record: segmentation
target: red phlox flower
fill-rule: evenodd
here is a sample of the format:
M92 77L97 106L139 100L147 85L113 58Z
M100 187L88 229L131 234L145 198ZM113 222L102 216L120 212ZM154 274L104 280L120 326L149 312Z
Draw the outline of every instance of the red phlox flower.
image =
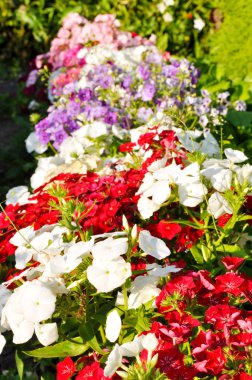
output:
M76 367L74 363L70 357L68 357L63 360L63 361L58 363L56 367L57 368L57 372L56 379L59 380L66 380L70 379L76 370Z
M237 321L239 318L241 314L241 310L233 306L230 306L226 304L222 305L210 306L207 310L205 314L205 322L208 323L213 324L216 329L218 330L222 330L225 326L229 327L233 327L237 326Z
M218 218L217 226L218 225L220 227L224 227L228 221L229 221L232 216L232 214L226 214L228 213L224 214Z
M241 295L242 291L242 286L244 282L244 279L237 274L236 273L228 272L228 273L216 277L216 287L215 291L216 293L225 292L229 293L235 296Z
M152 144L155 137L156 137L156 133L152 132L147 132L149 133L142 134L139 138L137 142L139 146L144 146L146 150L146 148L148 147L148 145ZM147 144L147 147L146 146Z
M122 152L131 152L136 145L136 143L128 142L127 143L121 144L119 147L119 151Z
M185 251L193 246L204 233L204 230L197 230L191 227L187 227L189 226L182 228L177 238L175 248L177 252L181 252Z
M180 276L176 277L165 285L156 299L156 304L159 312L164 313L175 309L173 305L164 305L165 300L175 293L181 297L178 301L178 306L182 311L186 305L184 297L193 298L195 295L196 286L194 282L192 277L186 276Z
M247 373L243 372L239 372L241 373L235 375L232 380L252 380L252 376L251 376Z
M200 281L205 288L211 291L215 290L215 287L211 278L210 277L209 272L205 270L201 270L197 272L196 273L197 276L198 274Z
M206 368L208 373L213 373L214 375L218 375L224 368L226 363L226 359L222 349L220 346L219 348L215 349L216 350L206 352L206 357L207 363L206 361L205 368Z
M233 257L227 256L223 258L222 261L223 264L228 271L232 270L236 270L244 261L244 258L237 257Z
M158 224L150 225L148 227L149 231L153 234L151 235L161 238L166 238L164 239L172 240L181 230L181 228L179 224L173 223L169 223L169 222L165 220L161 220Z
M171 380L193 380L197 374L198 371L194 368L192 367L188 367L184 365L183 365L178 369L171 369L167 371L167 374Z
M107 380L111 379L110 377L106 377L103 370L100 366L100 363L98 362L94 362L92 365L84 367L77 375L75 380Z
M252 333L237 333L239 334L232 335L231 338L231 343L233 346L240 347L251 347L252 345Z
M184 366L184 355L180 352L178 348L174 347L173 348L156 351L158 354L157 368L159 368L161 372L167 374L169 377L169 370L173 369L178 371L179 370Z

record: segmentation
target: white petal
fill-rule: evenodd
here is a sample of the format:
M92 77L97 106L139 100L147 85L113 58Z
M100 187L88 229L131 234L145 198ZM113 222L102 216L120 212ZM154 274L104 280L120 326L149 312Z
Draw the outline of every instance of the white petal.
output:
M28 227L21 229L15 233L15 235L10 239L10 243L18 247L24 245L29 244L30 240L35 236L35 232L31 226L28 226Z
M242 152L238 150L234 150L230 148L228 148L224 150L224 152L226 156L231 162L235 163L239 163L243 162L249 158Z
M23 320L19 325L13 326L12 327L13 335L14 333L13 339L13 343L17 344L21 344L26 342L32 338L34 331L34 323L26 320Z
M97 292L109 292L120 286L125 282L127 278L131 276L131 267L130 263L126 263L125 260L120 257L116 259L109 261L103 261L94 259L92 265L89 266L87 270L87 277L89 281L97 290Z
M114 311L110 312L107 318L106 323L106 330L105 328L106 338L111 342L115 342L118 338L120 334L122 324L121 319L117 311L118 310L112 310Z
M120 367L122 363L122 356L120 350L120 348L118 344L116 344L112 351L110 353L107 360L106 365L104 369L104 375L108 377L112 376L116 371L118 367Z
M166 276L170 273L175 273L181 270L183 268L178 268L174 265L168 265L164 267L162 267L156 264L155 267L151 268L152 269L148 271L148 273L150 276L159 277L168 277ZM153 264L149 265L147 265L147 269L149 269L149 267L153 266Z
M33 253L33 251L24 247L21 246L20 248L19 246L15 252L15 258L16 262L15 267L18 269L23 269L25 268L27 263L31 260Z
M204 198L204 194L207 194L207 189L204 185L199 182L194 183L179 185L178 194L179 192L179 200L182 205L189 207L195 207L202 202Z
M74 257L72 258L77 258L86 256L91 250L94 244L94 240L92 239L87 242L80 242L76 243L68 248L67 249L65 252L67 253L67 255Z
M160 206L160 205L155 203L151 200L148 198L144 196L141 196L137 204L138 209L143 219L147 219L151 217L155 211L159 210Z
M232 214L233 213L233 209L232 208L224 197L220 194L216 192L213 194L212 194L208 201L208 212L214 216L215 218L219 218L221 216L226 213Z
M148 171L153 172L157 171L159 169L164 167L167 161L167 158L165 157L163 158L153 162L152 163L148 168Z
M139 247L146 253L158 259L163 259L170 255L170 251L168 247L166 245L162 239L156 238L151 235L149 231L145 230L140 232L139 237Z
M120 347L120 351L123 357L124 356L131 357L135 357L138 355L142 348L140 342L134 341L130 342L128 342L121 345Z
M6 340L3 335L0 334L0 354L1 354L6 343Z
M142 340L141 339L141 343L143 347L143 348L149 351L154 351L158 345L159 342L154 333L148 333L146 336L145 334Z
M153 185L155 181L153 175L151 173L147 173L145 176L141 185L136 193L136 195L137 195L141 194L145 192Z
M35 333L39 341L43 346L47 346L57 341L58 339L58 334L57 325L56 323L52 323L42 324L36 323L35 326Z
M95 259L106 260L112 260L119 257L127 252L128 246L128 239L126 238L122 238L114 239L111 237L108 238L95 244L92 249L92 254Z
M164 181L159 181L154 184L152 188L153 192L153 194L152 199L155 204L160 204L160 205L166 201L170 197L171 191L169 184L169 181L166 181L162 180Z

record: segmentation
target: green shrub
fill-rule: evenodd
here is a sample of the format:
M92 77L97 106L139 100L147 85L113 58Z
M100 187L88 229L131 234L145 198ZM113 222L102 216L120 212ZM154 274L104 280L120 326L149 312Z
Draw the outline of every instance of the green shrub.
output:
M222 24L219 30L211 34L209 39L210 43L210 59L218 65L218 73L219 77L227 77L232 80L233 84L237 89L237 94L242 99L247 99L252 95L248 93L252 90L252 25L251 21L252 17L252 0L218 0L216 3L220 10L222 15Z

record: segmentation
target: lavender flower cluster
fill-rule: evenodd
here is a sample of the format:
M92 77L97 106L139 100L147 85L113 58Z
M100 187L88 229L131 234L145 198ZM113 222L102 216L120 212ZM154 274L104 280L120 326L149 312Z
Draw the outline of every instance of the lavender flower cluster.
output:
M53 81L50 90L54 104L48 109L48 116L40 121L35 127L36 132L39 143L45 146L50 142L58 151L62 142L70 135L81 127L86 127L88 137L95 138L104 134L113 133L120 137L122 133L150 121L155 116L168 117L171 122L182 123L189 128L193 126L202 129L221 124L231 104L228 100L229 92L223 92L212 98L207 90L203 90L198 94L196 86L200 72L188 60L171 58L161 54L155 47L139 47L113 52L113 56L106 56L106 49L102 47L94 47L84 52L86 63L80 74L79 79L62 87L57 87ZM238 102L235 107L239 110L245 110L245 104Z

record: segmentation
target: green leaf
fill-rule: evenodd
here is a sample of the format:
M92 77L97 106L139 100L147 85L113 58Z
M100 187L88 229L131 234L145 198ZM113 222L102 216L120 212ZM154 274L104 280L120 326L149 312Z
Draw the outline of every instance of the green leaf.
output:
M23 378L24 370L24 363L19 351L17 349L15 352L15 357L16 365L19 377L20 380L24 379Z
M71 341L66 341L58 343L52 346L45 347L30 351L23 351L26 355L35 357L40 358L50 358L59 357L76 356L80 355L85 352L89 348L89 344L83 344L83 341L81 337L76 337L78 338L75 338Z
M243 126L247 127L251 125L252 121L252 112L236 111L229 111L227 115L227 120L234 126Z
M206 86L206 88L210 93L214 93L220 91L229 89L230 85L231 84L227 81L223 80L219 82L210 86Z
M127 324L135 328L135 330L139 333L146 331L150 329L150 321L148 317L146 317L145 307L143 306L136 310L132 310L129 312L131 312L124 320L125 324Z
M223 244L216 248L217 251L222 252L228 253L236 256L244 258L248 257L247 252L243 249L237 245L233 245Z
M201 252L197 247L195 244L194 246L190 248L190 250L195 260L198 264L203 264L204 262L203 256Z
M101 354L105 354L101 347L100 346L97 340L93 329L94 321L89 321L79 327L79 332L84 342L90 346L93 350Z

